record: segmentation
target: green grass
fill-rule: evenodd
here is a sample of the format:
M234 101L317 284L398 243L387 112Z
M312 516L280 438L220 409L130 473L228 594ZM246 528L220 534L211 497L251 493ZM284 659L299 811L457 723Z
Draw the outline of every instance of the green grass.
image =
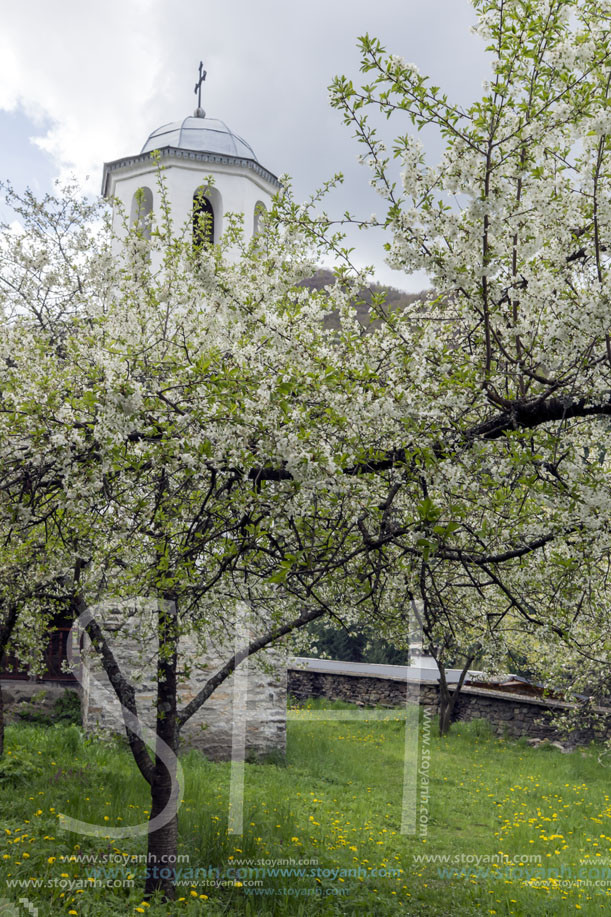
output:
M175 904L141 903L143 864L104 862L106 856L141 856L145 851L144 837L115 841L67 833L58 825L60 811L85 821L113 825L136 824L147 819L147 790L122 742L84 739L78 727L21 725L7 729L7 754L0 764L1 856L3 883L35 879L47 883L44 887L0 885L0 900L28 897L43 917L75 913L80 917L145 913L152 915L228 914L297 917L308 915L417 915L421 917L492 914L525 917L607 913L611 905L611 810L609 772L598 762L598 750L592 747L565 755L550 746L533 749L523 742L497 739L481 723L459 724L441 741L431 727L427 836L401 834L403 786L404 725L393 711L384 711L385 719L340 719L348 704L312 703L289 719L287 762L246 765L243 836L228 835L229 765L210 763L193 751L184 756L185 798L180 814L181 869L232 867L237 859L317 859L314 869L339 871L315 876L267 876L249 895L244 884L216 888L191 880L187 871ZM134 888L93 887L94 869L108 869L109 882L135 882ZM523 854L540 856L542 861L509 868L491 858ZM607 884L598 888L579 881L577 869L599 868L598 879ZM330 710L333 720L311 719L319 710ZM423 860L424 856L453 858L443 863ZM78 859L86 855L99 857L93 866ZM400 870L399 874L375 875L374 870Z

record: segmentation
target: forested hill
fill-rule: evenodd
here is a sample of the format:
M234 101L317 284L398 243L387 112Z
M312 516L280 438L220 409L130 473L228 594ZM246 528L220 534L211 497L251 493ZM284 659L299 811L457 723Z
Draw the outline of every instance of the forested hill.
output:
M355 305L356 312L360 322L367 327L370 323L369 312L373 296L383 293L385 300L385 306L388 311L401 310L411 303L424 297L424 292L410 293L389 286L373 283L360 290ZM311 289L319 290L336 282L334 272L320 267L313 276L302 281L301 285ZM334 327L337 323L332 313L325 318L325 324L330 327ZM376 325L379 320L371 324Z

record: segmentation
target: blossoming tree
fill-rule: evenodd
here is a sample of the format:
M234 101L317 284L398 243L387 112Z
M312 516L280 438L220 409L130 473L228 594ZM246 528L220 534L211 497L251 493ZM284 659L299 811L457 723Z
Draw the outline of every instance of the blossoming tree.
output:
M99 613L88 614L86 626L124 710L126 731L136 763L152 790L151 820L170 815L148 835L151 862L170 862L177 843L175 766L160 751L169 747L174 763L181 728L241 660L326 613L350 620L373 614L379 627L406 640L406 609L414 607L443 670L451 655L495 654L562 640L568 668L586 658L602 672L609 648L606 588L609 493L605 424L611 408L607 237L610 227L608 155L609 21L604 0L473 0L494 65L483 99L462 110L408 64L368 37L361 40L366 86L338 78L331 97L364 146L375 184L387 203L388 258L400 270L427 270L436 293L395 315L374 301L375 328L362 328L352 306L362 280L342 270L340 282L317 294L299 284L313 269L312 243L342 253L330 220L283 197L252 246L244 248L236 219L221 246L192 246L163 210L148 239L135 226L116 257L82 205L27 201L24 233L5 235L4 250L11 253L1 286L5 316L1 372L11 401L2 403L1 449L17 471L3 483L6 503L15 508L24 480L35 471L50 508L30 521L61 545L58 581L76 616L105 596L155 595L158 644L157 752L151 758L143 738L134 688L112 652ZM206 641L230 632L235 603L244 603L257 636L227 658L192 701L181 709L177 688L179 639L186 632ZM441 162L433 167L412 135L399 136L389 157L369 114L438 128L447 145ZM151 876L145 891L173 895L172 882ZM452 697L445 690L442 729L449 725ZM224 259L224 245L243 249L237 262ZM331 310L337 317L331 329L321 319Z
M335 347L320 320L329 298L297 286L313 269L301 239L270 225L236 263L225 259L223 247L241 244L238 226L230 228L223 246L192 245L190 235L182 238L165 212L147 239L136 225L130 232L120 255L111 255L110 241L91 207L71 197L21 200L11 195L22 228L6 230L2 243L7 256L2 281L4 311L2 424L3 506L22 522L22 550L16 563L11 539L3 539L3 570L36 570L47 602L61 603L82 620L122 706L127 737L138 768L151 788L150 863L174 864L177 840L176 758L181 729L243 659L326 613L357 605L368 589L356 575L363 544L352 509L355 487L366 501L372 485L336 486L336 444L329 392L339 383L325 358ZM107 634L105 613L124 597L156 598L154 632L158 647L155 755L149 755L131 672L119 663ZM236 604L246 607L252 637L235 651L231 648L196 696L181 708L177 673L193 661L179 658L179 640L186 635L200 645L233 644ZM20 601L18 618L7 613L5 631L20 621L31 636L31 653L40 650L47 619ZM145 889L173 894L172 880L151 870ZM338 288L330 294L340 308L348 294Z
M345 406L348 426L377 424L376 455L366 441L360 459L374 473L388 475L389 496L377 523L363 521L364 538L383 570L405 568L414 597L423 604L433 650L453 630L450 646L456 653L462 638L465 663L488 631L488 651L495 652L490 622L509 624L509 632L532 629L563 658L555 677L571 678L577 670L598 684L608 663L609 631L605 624L610 502L607 440L611 384L611 354L609 310L611 11L607 0L473 0L477 33L486 43L491 71L481 99L463 108L412 65L367 35L360 40L362 85L340 76L331 85L331 100L357 138L373 184L386 206L385 218L363 220L347 212L341 222L385 229L389 264L405 272L426 270L435 293L397 315L377 314L384 327L358 350L371 375L360 398ZM283 214L315 239L323 239L349 261L334 221L288 201ZM432 164L416 134L435 132L445 148L439 162ZM399 129L389 151L383 138Z

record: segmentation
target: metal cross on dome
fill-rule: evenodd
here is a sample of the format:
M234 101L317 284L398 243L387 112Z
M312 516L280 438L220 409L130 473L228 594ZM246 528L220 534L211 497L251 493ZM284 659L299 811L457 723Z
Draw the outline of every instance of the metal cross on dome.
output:
M195 114L199 117L205 117L205 113L201 106L201 93L202 85L205 80L207 75L207 71L203 69L203 61L200 61L199 66L199 78L195 85L194 91L198 96L198 105Z

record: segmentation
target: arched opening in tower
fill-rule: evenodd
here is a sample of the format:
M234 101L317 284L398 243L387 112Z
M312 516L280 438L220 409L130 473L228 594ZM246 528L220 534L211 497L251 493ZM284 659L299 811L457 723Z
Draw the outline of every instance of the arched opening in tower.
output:
M203 191L200 189L194 193L193 202L193 245L196 250L214 243L214 211L210 201Z

